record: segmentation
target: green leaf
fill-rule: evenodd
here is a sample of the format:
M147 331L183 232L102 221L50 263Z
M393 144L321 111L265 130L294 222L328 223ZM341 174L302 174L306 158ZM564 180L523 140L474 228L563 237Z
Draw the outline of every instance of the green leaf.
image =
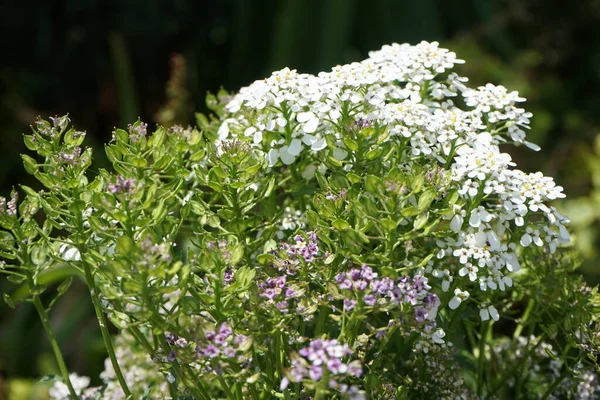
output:
M21 157L23 161L24 167L27 173L31 175L35 174L38 170L37 164L36 160L31 157L27 155L21 154Z
M336 219L338 220L333 221L332 226L336 229L340 231L343 231L349 228L350 226L348 222L344 220L340 219Z
M126 255L128 255L132 253L134 247L134 243L132 239L123 235L116 240L116 243L115 250L117 254Z
M24 135L24 137L23 139L25 144L28 149L32 151L36 151L38 148L38 143L34 137L33 135Z
M400 212L402 216L407 217L418 215L422 212L417 208L413 206L409 206L401 210L401 212Z
M434 189L429 189L425 191L424 191L419 198L417 208L422 212L428 209L431 204L436 197L437 193Z
M383 186L382 181L379 177L372 175L368 175L366 178L365 185L365 189L370 193L376 195L378 195L380 190Z
M355 150L356 152L359 148L359 147L358 143L350 138L346 137L343 140L344 143L347 149L354 152Z
M413 225L415 230L418 230L422 228L426 225L428 220L429 214L430 213L426 212L421 214L414 219L414 225Z

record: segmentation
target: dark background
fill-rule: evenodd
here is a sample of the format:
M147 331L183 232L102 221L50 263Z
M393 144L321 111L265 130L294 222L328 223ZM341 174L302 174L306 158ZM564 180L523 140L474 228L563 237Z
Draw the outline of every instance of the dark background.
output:
M21 136L39 114L45 117L68 113L77 127L88 132L87 145L96 147L96 164L103 166L102 143L110 139L113 128L135 121L138 117L151 124L194 124L193 111L203 111L205 94L223 87L231 92L284 66L315 74L334 65L364 59L370 51L392 42L439 41L468 62L457 71L471 79L471 86L492 82L517 90L529 100L525 107L534 114L530 139L544 148L539 154L521 148L509 150L524 171L540 170L556 179L577 202L563 205L576 213L583 201L592 204L589 215L574 221L573 230L580 233L585 274L592 283L598 280L596 256L598 207L593 206L594 174L591 147L600 125L600 1L524 0L306 0L140 1L67 0L63 1L23 0L1 0L0 7L0 188L5 196L15 184L32 181L25 174L18 154L26 152ZM15 311L0 304L0 367L11 379L40 376L54 370L52 356L32 306L22 305ZM92 309L82 285L75 285L70 293L55 309L52 317L69 364L76 372L97 376L104 356ZM0 277L0 291L12 292L15 288Z

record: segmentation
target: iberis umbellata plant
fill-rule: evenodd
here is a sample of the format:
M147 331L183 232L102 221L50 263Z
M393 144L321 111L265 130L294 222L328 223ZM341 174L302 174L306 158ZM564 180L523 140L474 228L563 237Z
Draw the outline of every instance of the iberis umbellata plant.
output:
M600 395L597 367L600 333L597 322L598 294L574 274L578 260L563 246L569 244L568 220L551 205L565 194L552 178L519 170L507 152L511 145L538 148L525 137L532 115L521 107L525 99L499 85L472 87L453 69L464 61L434 43L423 42L415 46L393 44L371 53L368 59L314 75L284 69L231 95L224 92L207 98L212 115L197 115L198 128L158 128L151 133L142 121L117 130L105 150L113 169L89 172L93 151L82 147L85 134L70 128L67 116L37 121L24 143L37 155L23 155L25 169L39 180L42 190L21 186L0 203L2 272L29 291L26 300L34 304L46 328L61 375L49 392L53 399L430 399L592 399ZM71 281L45 287L46 277L58 268L69 268L88 285L108 354L101 386L89 387L89 378L69 374L47 318L54 302L43 304L41 294L61 296ZM110 322L121 332L114 338L108 330Z

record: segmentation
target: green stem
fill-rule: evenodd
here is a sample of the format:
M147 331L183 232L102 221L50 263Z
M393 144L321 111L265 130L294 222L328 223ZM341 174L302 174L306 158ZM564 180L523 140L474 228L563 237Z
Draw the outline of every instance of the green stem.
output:
M124 393L127 399L131 398L131 394L118 363L110 333L108 329L107 322L99 299L96 292L96 287L89 263L83 261L83 267L85 272L86 282L89 288L92 301L100 327L105 346L106 348L117 378Z
M481 324L480 333L479 351L478 360L478 366L477 370L478 374L477 385L477 391L479 396L482 396L483 392L484 382L484 377L485 355L485 348L487 336L487 331L491 325L485 322Z
M528 320L531 313L535 305L534 299L530 298L528 302L528 304L520 321L513 334L513 338L516 338L520 336L523 329Z
M72 398L77 399L78 396L70 380L68 371L62 355L61 351L50 324L48 315L39 297L35 296L33 302L40 318L49 340L61 374L63 381L67 386L70 394Z

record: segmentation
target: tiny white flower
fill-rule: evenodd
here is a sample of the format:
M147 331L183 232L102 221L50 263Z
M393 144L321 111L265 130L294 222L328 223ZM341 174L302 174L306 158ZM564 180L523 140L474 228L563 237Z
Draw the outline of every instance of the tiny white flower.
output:
M467 299L468 299L469 295L470 295L468 291L463 291L458 288L454 290L455 296L453 297L449 303L449 308L454 310L455 309L459 307L462 302L463 301Z

